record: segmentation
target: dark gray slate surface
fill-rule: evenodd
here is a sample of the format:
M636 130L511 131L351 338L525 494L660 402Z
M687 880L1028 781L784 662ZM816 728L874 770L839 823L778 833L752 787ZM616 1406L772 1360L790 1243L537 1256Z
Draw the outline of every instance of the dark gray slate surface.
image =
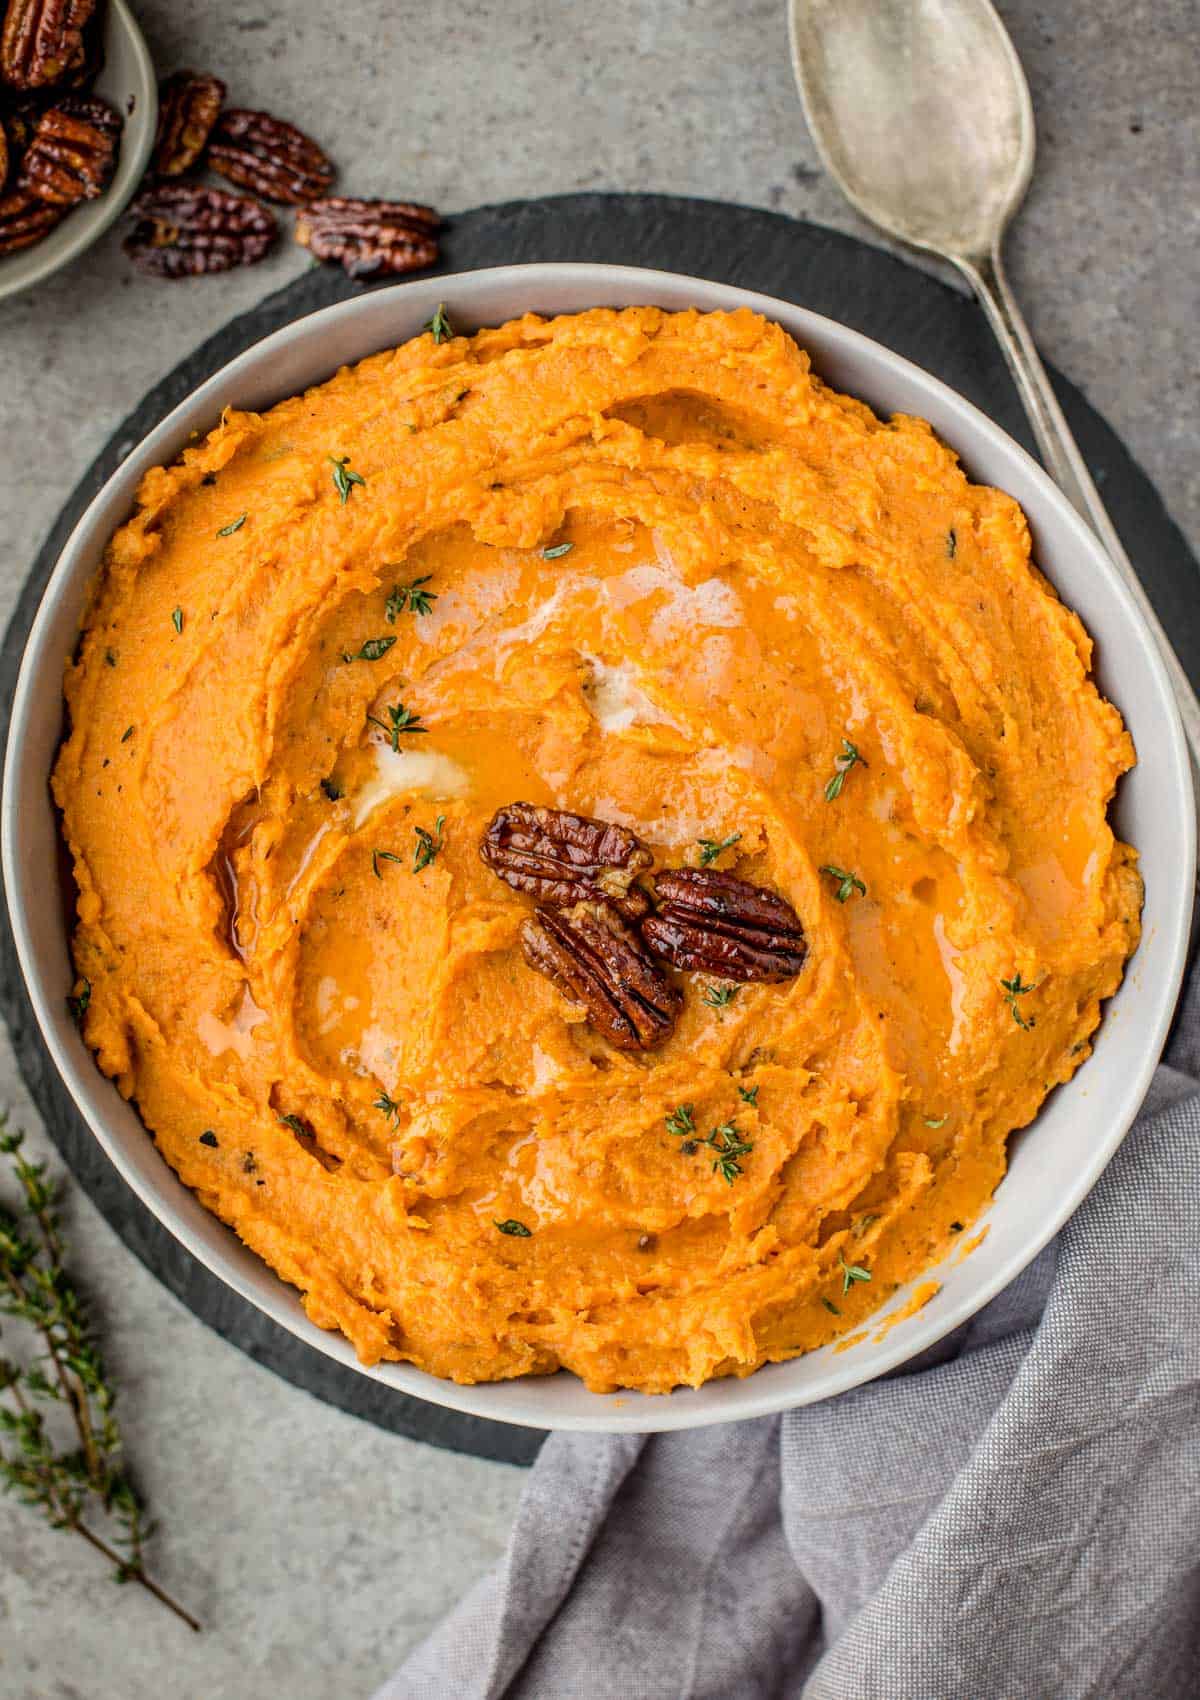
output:
M650 266L718 280L786 298L859 329L937 375L975 403L1031 450L1032 442L998 349L974 303L901 260L844 235L764 211L719 203L660 196L581 194L485 207L456 217L444 244L443 272L537 260L587 260ZM0 1010L9 1025L22 1074L66 1163L126 1244L193 1313L256 1360L313 1394L386 1429L447 1448L517 1463L531 1462L541 1435L457 1414L395 1392L316 1353L260 1314L194 1261L128 1190L75 1111L38 1035L16 964L6 910L0 920ZM0 738L6 738L8 710L21 653L44 583L72 525L130 448L210 373L281 325L357 291L339 270L316 268L233 321L175 368L124 423L75 489L34 562L0 652ZM1194 558L1152 486L1106 423L1068 382L1054 374L1061 401L1119 529L1195 681L1200 684L1200 583Z

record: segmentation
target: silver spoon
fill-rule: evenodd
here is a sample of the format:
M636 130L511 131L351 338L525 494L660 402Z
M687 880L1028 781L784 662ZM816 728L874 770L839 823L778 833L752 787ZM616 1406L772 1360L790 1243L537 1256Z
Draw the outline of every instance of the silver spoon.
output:
M947 260L966 277L983 306L1008 362L1046 468L1104 545L1158 642L1173 686L1196 771L1200 766L1200 704L1113 526L1052 389L1001 263L1001 240L1031 181L1034 157L1034 121L1028 85L1007 31L988 0L789 0L793 66L812 137L831 176L859 213L897 239Z

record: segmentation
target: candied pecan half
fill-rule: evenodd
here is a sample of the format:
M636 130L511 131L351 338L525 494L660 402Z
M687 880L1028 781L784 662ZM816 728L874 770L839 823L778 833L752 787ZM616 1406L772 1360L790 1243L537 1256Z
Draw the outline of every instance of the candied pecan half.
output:
M96 0L8 0L0 35L0 77L12 87L23 90L41 89L60 82L86 63L85 30L95 9Z
M0 256L32 245L39 241L58 224L62 216L62 209L48 204L19 185L0 197Z
M644 914L644 893L631 894L632 881L653 863L652 853L625 827L563 811L517 801L498 810L486 830L479 849L483 862L506 883L541 900L566 905L595 896L598 891L611 899L630 899Z
M320 260L340 263L352 278L401 274L434 264L440 252L436 233L441 221L433 208L414 203L334 197L311 202L297 216L295 238Z
M6 107L3 113L3 124L7 138L9 171L14 177L19 165L33 138L43 108L35 99L26 99L18 103Z
M590 1023L618 1050L647 1050L664 1042L673 1030L682 1006L682 995L647 952L636 931L606 899L596 895L567 909L542 905L523 924L520 941L527 964L551 980L570 1000L584 1006Z
M221 112L209 136L207 160L212 169L240 186L274 202L299 205L322 195L335 178L335 168L321 148L298 128L265 112L233 108Z
M83 201L101 196L114 173L122 120L104 101L94 97L69 96L41 115L22 163L21 184L44 201L65 209Z
M8 177L11 157L8 132L2 113L0 116L0 190L1 192Z
M151 275L175 278L220 272L262 260L276 237L276 219L271 212L252 199L215 188L183 182L153 184L136 198L130 210L137 223L123 246L139 269Z
M642 935L653 950L677 967L717 974L726 980L776 982L796 977L804 965L808 948L800 921L790 904L778 895L719 870L679 868L661 872L654 881L659 910L642 923Z
M219 114L226 94L226 84L216 76L187 69L175 72L162 81L159 88L159 115L152 164L153 171L161 177L174 177L190 169L200 157Z

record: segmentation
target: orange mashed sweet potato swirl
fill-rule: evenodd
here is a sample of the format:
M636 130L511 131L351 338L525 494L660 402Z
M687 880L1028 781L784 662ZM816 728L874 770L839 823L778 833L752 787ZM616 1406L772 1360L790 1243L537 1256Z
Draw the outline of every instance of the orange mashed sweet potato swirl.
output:
M439 343L425 334L259 416L230 410L209 437L142 481L136 513L111 541L66 683L70 727L53 780L78 883L77 974L90 985L84 1036L184 1182L290 1284L320 1327L343 1329L367 1364L397 1358L466 1383L570 1368L592 1388L664 1391L795 1355L850 1329L938 1259L1003 1178L1007 1139L1079 1065L1138 937L1141 890L1134 852L1113 839L1105 810L1134 753L1117 711L1091 685L1089 637L1032 565L1024 515L1007 495L969 483L951 451L917 418L885 420L823 386L788 335L748 311L703 315L646 308L517 322ZM803 921L809 957L795 980L728 988L675 970L685 1009L669 1042L648 1054L615 1052L521 955L518 934L531 905L483 867L478 841L496 808L520 799L630 826L665 866L711 864L785 895ZM728 1126L747 1149L729 1169L708 1137Z

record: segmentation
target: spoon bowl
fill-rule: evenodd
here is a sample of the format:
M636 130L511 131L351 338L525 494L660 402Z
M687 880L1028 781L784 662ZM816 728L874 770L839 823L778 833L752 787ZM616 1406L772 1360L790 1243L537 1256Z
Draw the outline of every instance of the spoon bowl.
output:
M858 211L900 241L943 255L974 259L991 252L1025 194L1034 163L1034 119L1028 86L1010 38L988 0L962 6L937 0L792 0L789 11L793 63L811 133L829 171Z

